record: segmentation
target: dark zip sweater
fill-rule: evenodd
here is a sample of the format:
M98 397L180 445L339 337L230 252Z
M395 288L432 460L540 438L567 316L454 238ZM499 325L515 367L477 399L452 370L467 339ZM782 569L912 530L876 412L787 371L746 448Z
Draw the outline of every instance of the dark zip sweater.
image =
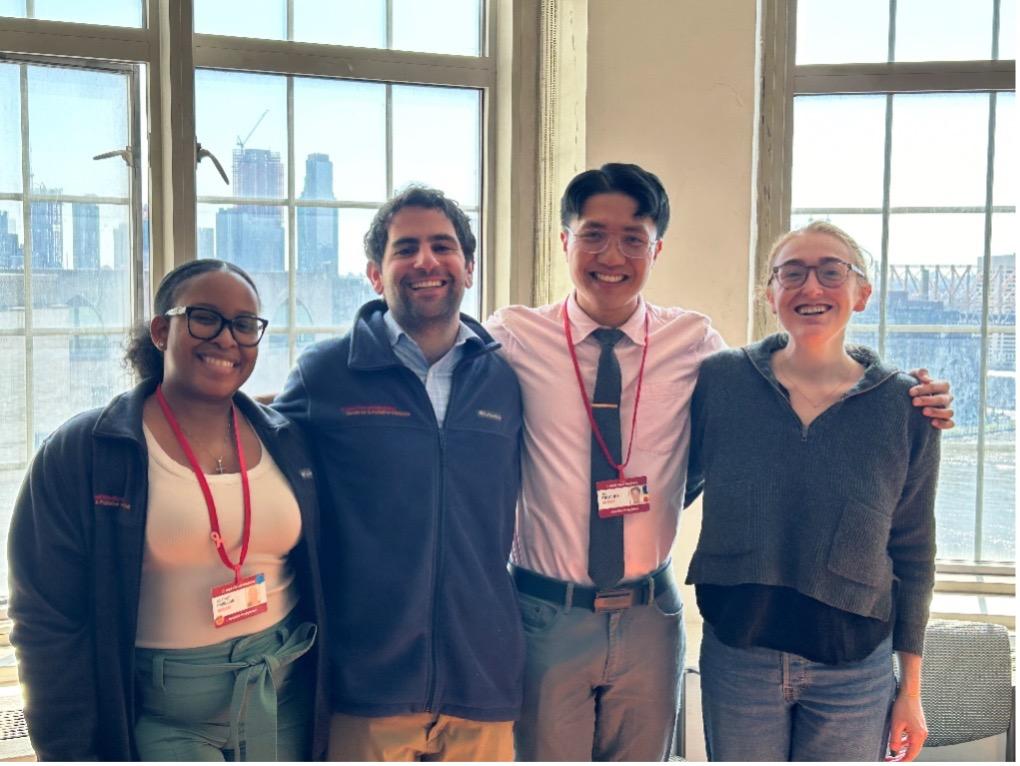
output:
M141 419L144 401L155 390L156 380L146 380L130 391L115 397L106 407L78 414L49 436L33 459L15 506L9 538L11 642L17 650L20 676L26 690L25 713L32 742L39 760L138 760L133 731L136 716L134 656L148 498L148 460ZM234 400L290 484L301 510L302 540L290 554L301 593L298 608L303 618L321 624L322 606L316 545L318 515L311 461L298 430L282 416L238 393ZM317 663L313 757L324 758L328 720L325 699L325 672L318 643L310 653Z
M323 513L322 557L330 639L332 710L360 716L384 716L430 711L484 722L516 719L522 699L523 635L514 589L507 570L520 477L519 448L521 401L516 375L494 351L498 345L477 321L461 316L478 337L467 340L454 374L443 428L439 426L423 383L393 354L383 319L385 303L374 300L361 308L349 334L312 345L299 359L274 407L301 424L315 448Z
M935 534L934 502L939 460L939 433L909 401L908 391L917 381L883 364L866 348L848 350L866 369L859 383L805 428L790 404L789 396L772 372L771 355L788 343L784 333L740 349L720 352L703 361L692 402L691 482L696 489L704 481L703 521L698 544L688 574L687 583L719 585L760 584L790 588L821 603L852 614L888 621L893 613L893 579L897 579L894 633L894 648L920 654L934 579Z

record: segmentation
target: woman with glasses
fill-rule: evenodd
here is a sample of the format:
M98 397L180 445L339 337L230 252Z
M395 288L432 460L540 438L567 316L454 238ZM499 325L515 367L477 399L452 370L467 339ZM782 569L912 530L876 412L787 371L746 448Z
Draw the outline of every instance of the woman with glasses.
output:
M238 391L252 373L267 321L259 316L259 297L252 279L237 266L217 260L196 260L174 269L161 281L154 300L154 318L136 331L126 355L142 383L99 409L73 417L45 441L33 461L16 504L9 538L11 639L17 650L26 697L25 714L33 744L41 760L306 760L323 754L323 669L315 642L321 611L316 545L317 509L310 458L299 435L288 421Z
M692 402L691 482L704 481L703 524L687 580L696 585L698 604L705 621L700 664L704 718L709 758L728 761L882 761L888 744L898 759L913 760L927 734L919 697L921 654L933 583L935 542L933 507L939 459L938 433L904 395L917 381L882 362L870 349L845 346L846 328L853 314L864 310L871 293L861 249L849 235L829 223L816 222L781 237L772 249L765 298L785 331L740 349L720 352L703 362ZM898 689L893 673L894 650L902 670Z

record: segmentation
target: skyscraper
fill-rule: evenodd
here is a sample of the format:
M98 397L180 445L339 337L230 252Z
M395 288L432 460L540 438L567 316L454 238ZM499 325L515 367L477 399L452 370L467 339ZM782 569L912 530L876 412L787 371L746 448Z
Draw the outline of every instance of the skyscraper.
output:
M23 268L22 249L15 231L10 231L13 227L6 211L0 211L0 270L19 270Z
M100 269L99 205L92 203L82 203L76 202L71 204L73 226L72 237L74 265L74 269Z
M218 258L230 261L250 271L283 271L285 258L283 218L282 208L272 205L241 204L226 208L221 208L216 215L216 252ZM233 152L233 183L235 197L283 198L283 170L279 153L264 149L235 148Z
M63 234L62 203L54 201L36 201L31 203L30 211L31 229L31 261L33 269L63 269ZM34 190L40 194L60 194L61 189L48 189L44 186L39 186Z
M338 212L337 208L324 208L299 206L296 213L298 230L297 257L297 269L302 272L324 272L336 275L338 262ZM327 154L313 153L306 158L306 169L304 185L300 198L307 200L333 200L333 165Z

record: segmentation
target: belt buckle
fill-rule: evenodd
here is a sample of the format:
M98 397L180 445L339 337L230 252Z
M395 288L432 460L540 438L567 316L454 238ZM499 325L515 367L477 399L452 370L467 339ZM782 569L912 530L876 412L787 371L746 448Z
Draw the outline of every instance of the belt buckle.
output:
M599 613L604 612L619 611L630 607L634 605L635 590L628 588L617 588L597 591L594 600L594 612Z

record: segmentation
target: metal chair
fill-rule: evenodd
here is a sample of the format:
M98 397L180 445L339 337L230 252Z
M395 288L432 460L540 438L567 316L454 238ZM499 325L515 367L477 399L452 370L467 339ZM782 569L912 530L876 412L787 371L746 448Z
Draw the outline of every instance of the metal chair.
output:
M925 749L971 742L1007 732L1005 760L1011 761L1015 758L1014 729L1015 704L1010 644L1007 629L1000 625L964 621L932 619L926 628L921 697L929 732Z

